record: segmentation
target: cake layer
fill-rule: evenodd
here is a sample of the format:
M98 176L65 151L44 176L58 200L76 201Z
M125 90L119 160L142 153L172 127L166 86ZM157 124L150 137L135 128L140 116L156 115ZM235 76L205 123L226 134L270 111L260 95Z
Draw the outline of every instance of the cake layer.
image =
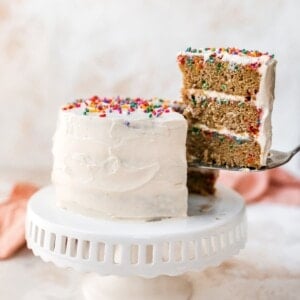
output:
M174 112L167 101L160 100L126 99L110 99L94 97L90 99L76 101L64 107L60 112L58 124L54 139L53 151L54 161L52 179L56 189L56 199L59 206L87 215L106 217L147 219L155 217L178 217L185 216L187 212L187 189L186 185L187 175L186 148L187 122L181 114Z
M244 95L250 98L255 96L259 89L260 78L261 76L256 69L238 64L236 64L232 67L229 62L224 62L218 58L214 58L213 60L205 61L203 57L199 56L180 55L178 58L180 68L183 73L183 86L186 88L194 88L208 90L214 90L216 91L234 95Z
M208 164L225 165L229 167L234 167L238 166L241 168L256 168L260 167L261 149L259 143L253 139L246 139L223 134L213 131L204 130L194 127L190 127L188 131L187 145L188 157L188 161L198 160Z
M255 99L260 89L260 83L267 68L276 62L271 55L264 53L239 50L235 48L215 48L193 49L189 48L184 52L179 54L177 58L180 68L183 74L183 84L184 88L192 88L222 92L227 94L245 96L249 99Z
M187 184L189 192L190 193L195 193L206 196L215 194L215 184L218 177L219 172L217 170L213 170L202 168L198 168L196 169L189 169L188 172L188 177Z
M225 130L239 134L246 134L254 137L258 135L261 119L262 109L258 108L251 102L239 101L221 98L213 98L206 96L197 96L193 93L189 93L185 90L183 90L183 100L187 103L189 103L184 113L185 117L191 121L194 126L203 125L214 130Z

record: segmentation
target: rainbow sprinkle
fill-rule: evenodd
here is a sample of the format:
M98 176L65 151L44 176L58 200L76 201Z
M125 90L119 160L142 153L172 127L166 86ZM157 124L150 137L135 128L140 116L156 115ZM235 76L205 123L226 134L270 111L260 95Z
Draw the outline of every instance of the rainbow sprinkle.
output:
M250 50L234 48L235 47L227 48L208 48L196 49L188 47L185 52L178 55L177 60L180 65L187 65L188 67L192 67L196 65L201 68L205 62L206 63L211 64L217 62L216 68L219 73L222 69L222 65L220 62L225 54L258 58L262 56L266 56L271 59L275 57L272 53L272 55L267 52L261 52L257 50ZM261 66L261 62L259 60L245 65L247 69L253 70L257 70ZM239 64L234 62L229 62L228 67L229 71L235 72L239 70ZM200 57L206 54L209 56L205 56L205 61ZM192 55L194 54L201 54L199 55Z
M149 118L157 118L166 113L170 113L172 111L176 111L177 101L171 102L166 100L155 98L147 100L140 98L122 98L118 97L114 98L101 98L97 96L92 97L87 99L79 99L62 107L62 110L66 111L71 110L78 108L83 108L83 115L95 114L96 112L100 118L104 118L113 113L124 114L129 115L137 111L141 111L148 115ZM129 126L129 122L125 125Z
M196 53L202 53L207 51L211 51L212 53L212 56L214 56L213 54L218 55L222 54L227 53L235 55L245 56L258 57L266 55L270 57L270 58L274 58L274 54L270 54L267 52L261 52L257 50L252 50L240 49L235 47L219 48L205 48L199 49L188 47L185 51L185 52Z

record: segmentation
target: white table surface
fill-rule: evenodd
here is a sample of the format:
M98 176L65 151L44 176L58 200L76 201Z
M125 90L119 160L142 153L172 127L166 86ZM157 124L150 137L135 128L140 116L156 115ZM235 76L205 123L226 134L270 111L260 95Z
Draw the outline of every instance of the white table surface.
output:
M225 262L220 267L210 268L200 273L196 272L187 274L193 284L193 295L192 300L207 299L299 299L300 289L300 208L282 205L266 204L256 204L248 207L248 227L249 234L247 246L239 255ZM0 300L52 300L65 299L76 300L83 299L81 292L81 282L84 276L70 269L58 269L51 263L44 263L39 257L34 257L29 250L23 249L13 258L0 262Z

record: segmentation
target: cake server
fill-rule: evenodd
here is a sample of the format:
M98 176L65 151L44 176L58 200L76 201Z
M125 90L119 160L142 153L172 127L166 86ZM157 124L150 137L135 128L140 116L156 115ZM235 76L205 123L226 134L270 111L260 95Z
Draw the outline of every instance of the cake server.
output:
M271 150L267 159L267 163L266 166L264 166L258 169L252 168L247 168L231 167L215 165L210 164L206 164L202 162L197 161L189 162L188 165L189 170L191 170L201 168L214 169L232 171L249 171L253 172L262 171L275 168L285 164L291 160L294 155L300 151L300 146L299 144L296 148L290 151L286 152L279 151L275 150Z

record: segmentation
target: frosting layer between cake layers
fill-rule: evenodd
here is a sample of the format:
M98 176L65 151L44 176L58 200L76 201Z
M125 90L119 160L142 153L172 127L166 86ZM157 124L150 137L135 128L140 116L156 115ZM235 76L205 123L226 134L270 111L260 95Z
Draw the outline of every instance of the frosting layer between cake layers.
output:
M187 212L187 191L186 182L187 172L186 151L185 146L187 130L187 123L183 116L173 111L164 100L120 99L101 99L96 97L86 100L80 100L66 106L60 111L58 124L54 139L53 150L54 162L52 174L52 179L56 189L57 204L64 208L76 211L80 213L97 217L138 218L176 217L185 216Z
M177 58L181 70L183 74L183 87L182 92L183 100L187 105L185 115L189 122L189 134L194 136L188 139L188 151L191 159L200 159L206 162L245 167L259 167L265 165L270 148L272 131L271 124L271 116L274 98L275 72L276 61L271 54L254 51L241 50L234 48L208 48L194 49L188 48L185 52L181 52ZM202 144L202 149L196 148L196 144Z

